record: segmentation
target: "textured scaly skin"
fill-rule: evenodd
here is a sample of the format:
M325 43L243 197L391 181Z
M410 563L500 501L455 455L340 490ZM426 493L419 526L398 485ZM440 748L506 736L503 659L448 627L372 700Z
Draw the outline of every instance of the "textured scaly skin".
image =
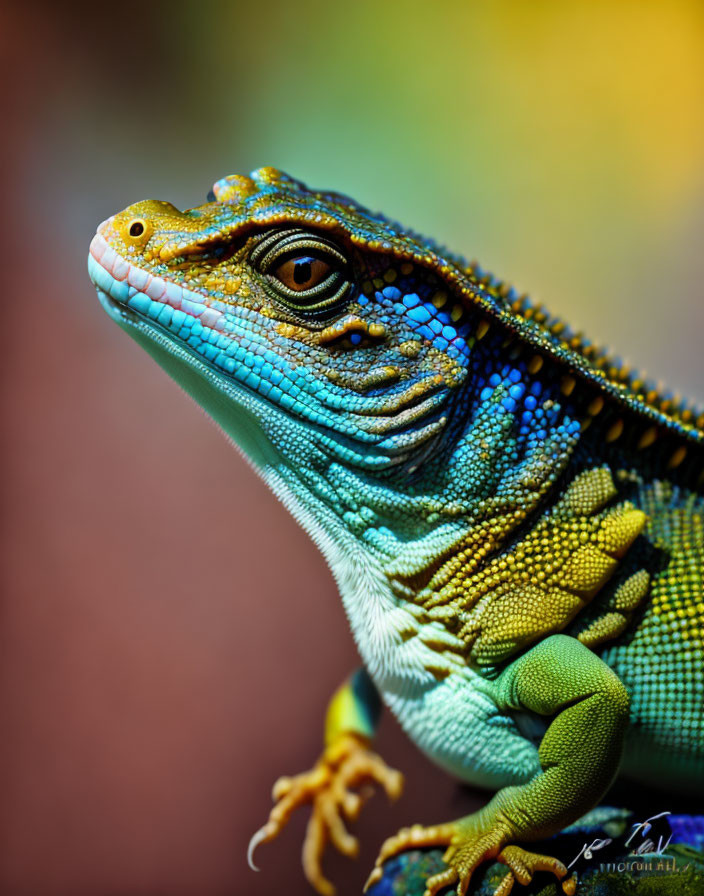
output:
M463 780L499 790L484 810L458 822L403 832L383 847L380 860L414 843L445 844L448 872L428 882L428 894L451 882L464 894L476 865L494 855L509 868L503 892L543 867L564 878L564 865L511 845L556 832L597 803L619 770L645 781L664 780L667 787L704 791L703 510L704 419L629 372L506 285L433 244L338 194L315 192L273 168L218 181L210 203L184 213L164 202L142 201L104 222L90 247L89 269L105 308L221 425L319 545L334 573L367 672L359 672L333 699L326 724L326 751L313 772L276 784L277 805L255 842L274 838L298 804L312 801L314 809L304 854L305 873L322 893L332 892L319 867L327 839L351 855L357 846L341 824L360 810L350 787L370 777L396 796L401 782L369 749L380 695L418 746L437 763Z

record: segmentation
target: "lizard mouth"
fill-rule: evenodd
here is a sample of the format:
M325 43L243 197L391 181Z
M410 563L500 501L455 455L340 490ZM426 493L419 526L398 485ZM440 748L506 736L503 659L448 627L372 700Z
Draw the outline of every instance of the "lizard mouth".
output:
M202 326L220 330L224 324L224 316L222 311L203 301L203 296L185 289L177 284L153 275L131 263L116 252L103 237L99 229L90 244L88 263L89 274L98 292L100 300L108 314L119 321L123 319L132 322L143 320L164 326L170 324L176 311L192 321L198 320Z

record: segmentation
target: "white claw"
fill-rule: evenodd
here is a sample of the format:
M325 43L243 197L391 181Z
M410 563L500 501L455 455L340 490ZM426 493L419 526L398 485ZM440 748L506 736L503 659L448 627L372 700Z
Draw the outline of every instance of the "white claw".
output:
M257 831L252 837L249 842L247 853L247 861L250 868L256 872L260 871L259 867L254 864L253 857L255 850L260 844L266 840L267 834L266 825Z

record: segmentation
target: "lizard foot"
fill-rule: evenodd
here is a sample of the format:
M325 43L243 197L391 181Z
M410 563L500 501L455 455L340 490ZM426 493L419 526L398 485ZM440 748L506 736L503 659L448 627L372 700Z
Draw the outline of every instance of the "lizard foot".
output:
M329 840L343 854L352 857L357 856L359 845L357 839L348 832L343 818L351 822L358 817L367 793L356 793L351 789L373 782L378 783L386 792L390 799L396 799L401 793L404 778L399 772L389 768L378 755L369 750L365 741L357 736L346 734L336 739L327 749L311 771L292 777L282 777L275 783L272 795L276 804L271 811L267 823L249 840L248 861L254 871L253 854L257 847L276 838L289 820L296 809L305 804L311 804L312 810L305 837L302 854L304 872L308 880L321 896L332 896L336 890L333 885L323 874L321 864L323 852Z
M483 833L467 827L468 818L460 821L429 827L417 825L402 830L383 844L373 870L365 886L365 890L381 879L383 874L382 865L389 858L408 849L445 846L444 860L448 868L426 880L424 896L436 896L444 887L456 885L456 896L465 896L473 874L480 864L489 859L494 859L508 867L509 871L495 891L494 896L508 896L516 881L524 885L529 883L536 871L550 871L561 881L567 874L567 869L558 859L526 851L518 846L506 845L507 835L497 828ZM566 896L574 896L576 885L574 877L563 881L563 890Z

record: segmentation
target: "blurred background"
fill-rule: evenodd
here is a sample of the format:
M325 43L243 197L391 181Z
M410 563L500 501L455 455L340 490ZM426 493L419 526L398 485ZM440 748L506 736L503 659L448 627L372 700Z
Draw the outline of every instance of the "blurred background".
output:
M5 2L0 13L4 175L3 524L0 660L0 892L5 896L307 894L297 859L306 817L297 817L278 843L260 849L258 877L245 867L246 842L267 815L274 778L308 768L319 753L326 698L357 661L331 576L314 547L192 402L102 313L86 274L84 259L97 223L142 197L167 199L184 208L202 203L214 179L272 164L316 186L340 190L466 253L684 394L704 400L702 281L704 277L704 7L698 2L329 3L201 3L48 4ZM379 750L408 776L406 795L392 808L377 796L356 826L364 844L360 863L331 858L326 866L342 894L357 894L383 837L407 822L445 820L477 806L484 796L460 789L419 755L388 717L381 726Z

